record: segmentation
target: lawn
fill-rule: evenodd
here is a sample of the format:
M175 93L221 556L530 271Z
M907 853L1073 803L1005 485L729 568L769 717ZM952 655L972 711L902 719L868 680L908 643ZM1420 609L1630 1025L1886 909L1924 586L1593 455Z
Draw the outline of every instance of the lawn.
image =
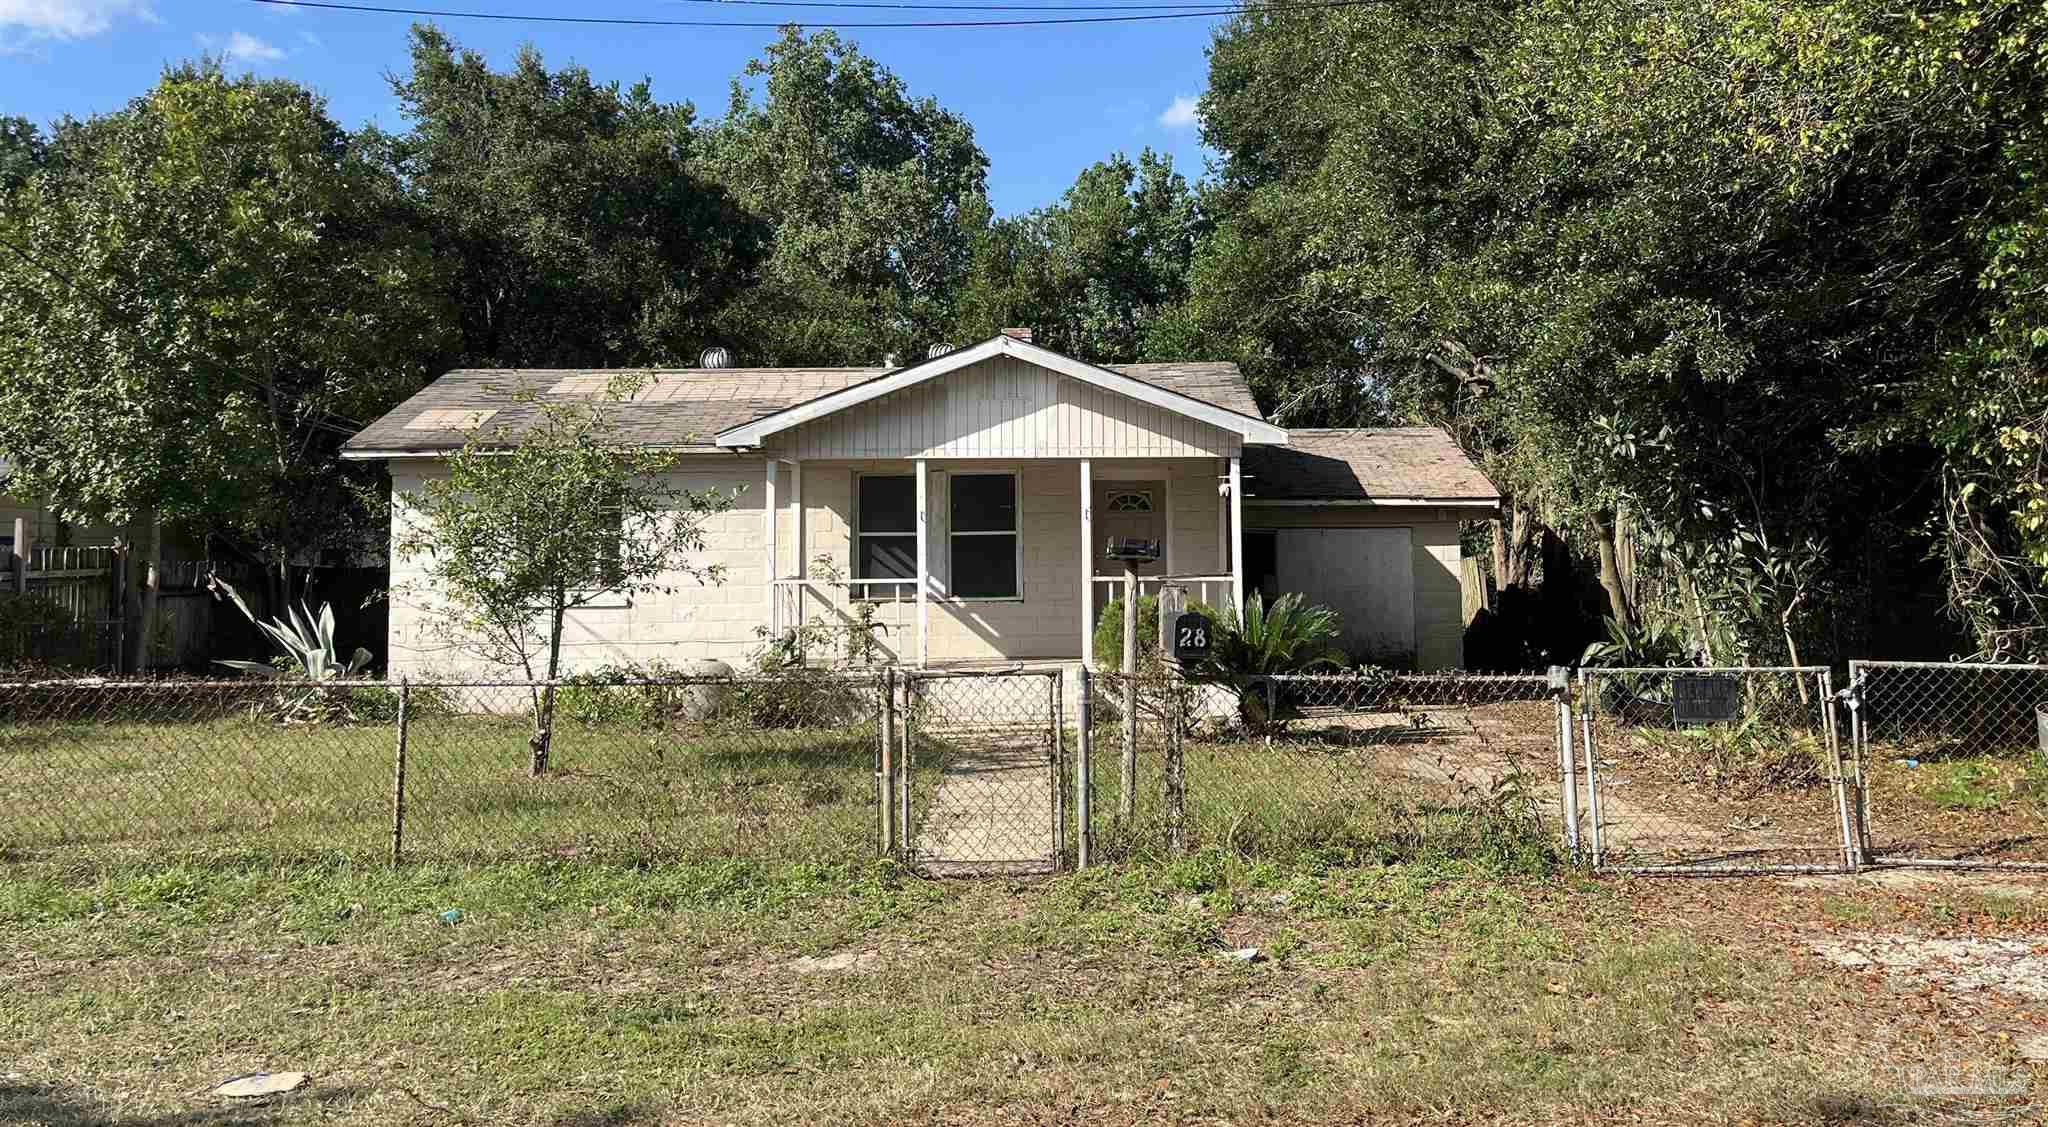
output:
M581 720L567 713L556 729L549 774L537 780L529 776L528 721L519 715L423 710L408 726L404 840L407 855L448 859L610 854L842 861L873 856L876 840L875 729L852 721L809 727L662 727L618 719ZM0 848L24 855L63 851L204 854L247 849L281 857L337 854L364 859L388 854L392 831L395 729L388 721L286 726L239 709L205 708L186 716L74 716L0 725Z
M1208 853L1038 881L915 881L889 866L726 862L638 868L584 860L390 869L334 863L13 864L0 888L0 1122L123 1125L231 1122L406 1124L1355 1122L1379 1117L1450 1122L1841 1122L1906 1107L1902 1085L1936 1067L1991 1069L2039 1086L2014 1057L2014 1006L1995 1007L1986 991L1939 999L1816 959L1808 943L1859 928L2037 934L2048 924L2036 887L2002 899L1839 884L1594 882L1566 872L1461 859L1338 868L1253 864ZM270 1106L231 1108L208 1090L230 1076L290 1068L311 1073L307 1087Z

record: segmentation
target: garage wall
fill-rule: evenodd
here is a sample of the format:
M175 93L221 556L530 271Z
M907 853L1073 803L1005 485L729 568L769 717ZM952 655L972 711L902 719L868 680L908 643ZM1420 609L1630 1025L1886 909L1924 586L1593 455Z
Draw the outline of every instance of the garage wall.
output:
M1379 509L1368 507L1263 507L1248 499L1244 517L1247 531L1299 528L1410 528L1411 538L1415 646L1418 666L1424 670L1455 669L1463 666L1462 582L1459 531L1461 519L1472 519L1453 509L1406 507Z

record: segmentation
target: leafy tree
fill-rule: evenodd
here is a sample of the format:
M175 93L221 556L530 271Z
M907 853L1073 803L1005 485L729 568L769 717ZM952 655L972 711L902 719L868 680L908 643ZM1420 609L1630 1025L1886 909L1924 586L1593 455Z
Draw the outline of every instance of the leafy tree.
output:
M424 580L397 592L418 602L442 637L494 666L518 668L529 681L546 679L550 685L535 690L530 764L536 777L548 767L566 613L611 593L635 594L668 589L681 580L717 582L719 568L693 563L692 554L703 548L702 521L730 506L729 494L684 489L674 485L675 456L628 447L618 440L611 407L636 391L637 380L622 376L603 398L586 402L543 399L535 388L518 391L526 423L477 429L445 463L447 473L396 499L394 558L420 562Z
M266 564L280 606L287 567L328 547L359 547L367 522L336 453L343 438L419 386L444 341L434 264L403 221L394 180L351 145L317 96L285 80L228 79L213 65L168 71L154 89L115 114L59 126L41 168L8 197L0 225L0 446L18 486L70 521L130 523L137 566L155 563L166 522L222 539ZM138 590L128 611L148 622L154 592ZM139 663L146 627L131 632L130 666Z
M1018 218L994 221L978 238L958 309L958 339L985 338L1007 325L1030 325L1041 343L1098 362L1131 362L1149 355L1147 336L1162 313L1184 297L1190 260L1205 224L1194 194L1168 158L1145 149L1135 163L1121 153L1083 170L1057 204ZM1180 359L1188 354L1174 353L1157 358Z
M1548 0L1532 4L1400 4L1305 14L1244 13L1219 36L1204 104L1205 138L1225 156L1212 203L1220 228L1198 255L1187 321L1213 331L1241 310L1254 338L1239 344L1268 404L1303 400L1296 379L1327 383L1345 413L1378 394L1396 416L1448 424L1509 492L1515 516L1500 539L1500 562L1527 554L1533 523L1560 530L1599 563L1612 617L1633 629L1646 590L1661 614L1684 614L1724 661L1814 656L1809 642L1850 636L1872 559L1896 555L1896 526L1868 519L1925 503L1939 451L1898 425L1899 393L1939 370L1982 313L1972 219L2011 194L1993 123L1956 112L1979 96L1948 67L2013 34L2010 6L1965 4L1968 35L1914 48L1928 22L1830 3L1612 6ZM1623 542L1638 546L1649 585L1624 581ZM1998 95L2038 108L2038 95L2015 78ZM1279 374L1255 360L1289 356Z
M400 137L374 137L405 182L442 259L452 266L451 290L461 325L461 360L472 365L519 367L648 365L688 362L722 334L718 317L735 295L753 282L765 231L721 189L691 172L699 143L691 105L657 102L646 80L627 88L597 82L580 66L550 71L535 48L522 48L508 72L494 72L479 53L463 49L436 27L421 24L411 31L411 72L392 81L410 130Z
M16 116L0 116L0 194L17 187L47 160L47 145L35 125L26 119Z
M755 286L734 313L739 347L754 362L842 364L873 361L888 351L902 354L944 337L976 233L990 222L985 187L987 161L967 121L928 98L913 98L901 79L829 31L806 36L792 26L734 81L727 115L708 130L700 167L773 228L773 249ZM744 80L761 79L758 101Z

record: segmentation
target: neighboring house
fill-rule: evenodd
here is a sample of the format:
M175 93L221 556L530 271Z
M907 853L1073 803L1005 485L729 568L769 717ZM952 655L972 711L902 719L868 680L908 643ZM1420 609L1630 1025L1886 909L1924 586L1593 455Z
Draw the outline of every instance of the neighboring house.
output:
M779 633L801 620L848 621L855 600L873 600L883 648L900 662L933 666L993 662L1071 662L1085 657L1096 614L1121 588L1122 566L1103 553L1111 536L1162 540L1164 557L1139 569L1147 593L1171 579L1209 603L1241 603L1243 590L1298 591L1343 613L1349 646L1439 669L1462 663L1459 522L1494 515L1498 493L1443 433L1428 429L1286 431L1263 419L1238 368L1225 362L1096 366L1030 343L1027 332L1016 330L903 368L661 370L618 414L623 438L680 453L680 485L742 491L734 507L706 522L703 562L723 564L723 582L711 586L678 576L674 592L624 596L573 612L564 651L573 669L613 662L718 658L739 664L760 649L762 628ZM344 457L387 462L396 495L416 489L477 424L516 428L535 411L513 395L522 386L557 398L601 395L612 372L452 371L349 441ZM465 664L434 632L416 592L423 579L418 561L392 560L391 671L456 672ZM820 556L842 581L820 577Z
M17 523L27 542L20 547L94 547L112 544L121 536L120 530L112 526L69 524L33 500L9 495L4 492L9 467L4 459L0 459L0 560L11 557L17 545Z

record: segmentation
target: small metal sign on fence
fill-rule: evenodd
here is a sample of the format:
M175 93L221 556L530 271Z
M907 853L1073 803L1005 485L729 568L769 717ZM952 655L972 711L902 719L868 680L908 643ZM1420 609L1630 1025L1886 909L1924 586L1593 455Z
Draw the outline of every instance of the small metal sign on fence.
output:
M1174 658L1183 663L1191 663L1204 659L1209 655L1211 647L1211 624L1207 616L1196 612L1187 612L1179 615L1174 621L1172 650Z
M1739 715L1739 683L1731 677L1691 674L1675 675L1672 682L1672 706L1674 725L1692 726L1734 721Z

